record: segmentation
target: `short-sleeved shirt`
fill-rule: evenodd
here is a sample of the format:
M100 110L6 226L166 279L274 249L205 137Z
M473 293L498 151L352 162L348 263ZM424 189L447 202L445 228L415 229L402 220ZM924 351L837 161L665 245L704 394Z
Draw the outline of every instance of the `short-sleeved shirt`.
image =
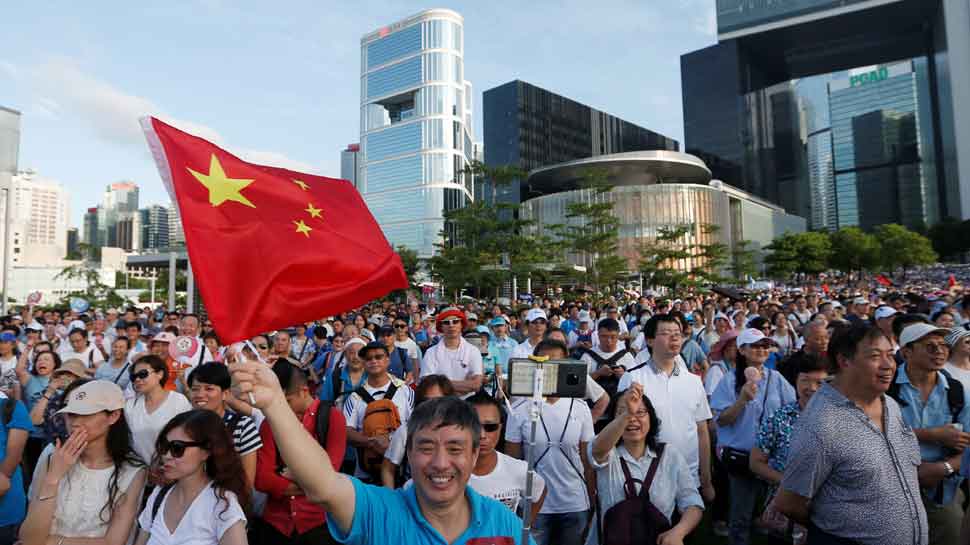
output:
M867 545L927 545L928 527L926 513L921 500L917 470L922 460L915 432L905 423L897 403L887 396L883 396L883 433L861 409L830 384L825 384L814 394L795 426L781 488L810 500L810 519L822 531Z
M151 535L146 545L217 545L227 530L240 521L245 525L246 518L235 494L230 491L223 491L224 499L220 498L211 481L191 503L178 523L174 533L170 531L164 520L164 512L167 502L171 496L171 491L164 497L153 520L152 511L157 496L163 488L157 486L148 499L145 508L138 517L138 527Z
M527 492L526 488L528 465L525 461L517 459L496 451L497 459L496 465L489 474L480 476L472 473L468 485L481 495L500 501L514 513L518 513L520 501L526 497ZM542 496L545 486L544 481L540 475L536 474L533 484L532 502L537 502Z
M536 470L545 480L548 492L540 513L568 513L590 510L582 462L579 453L579 443L592 441L594 436L592 418L589 407L584 400L559 398L555 403L544 402L539 426L536 435ZM506 434L506 441L523 444L531 438L530 400L518 400L510 414Z
M126 362L117 368L113 367L112 361L104 362L97 366L94 377L95 380L105 380L114 382L123 390L129 385L130 381L129 373L132 367Z
M6 494L0 496L0 526L18 524L23 521L26 515L26 497L24 493L24 488L22 470L18 464L10 478L10 488ZM8 437L11 430L23 430L29 433L33 429L26 409L22 402L10 398L0 399L0 415L9 403L15 404L10 421L4 425L0 419L0 461L7 456Z
M463 338L459 338L460 343L457 349L453 350L446 347L444 340L426 350L420 371L421 377L436 374L444 375L454 381L468 380L471 376L483 375L483 364L480 350Z
M733 424L729 425L717 424L717 436L719 445L749 452L753 448L758 431L762 423L781 406L797 401L796 392L789 382L778 372L765 366L763 370L764 377L758 382L758 389L754 399L748 401L744 408ZM735 389L736 373L729 373L724 376L711 398L710 405L712 410L719 413L733 405L739 396Z
M954 420L949 409L948 396L949 385L945 376L938 371L936 384L925 404L919 390L911 384L907 373L908 365L904 364L898 368L896 382L899 386L899 396L906 403L899 406L907 425L914 429L922 429L950 425ZM920 441L920 448L922 459L927 462L940 462L949 455L940 443ZM942 486L942 505L949 504L953 499L956 491L963 479L961 475L955 474L944 479L938 486ZM955 421L962 424L964 430L970 430L970 392L964 391L964 407ZM936 502L938 497L937 486L922 489L926 499Z
M688 372L678 361L674 364L672 373L668 375L659 369L653 360L649 360L644 367L624 374L620 380L618 391L625 391L635 382L643 386L644 393L652 403L661 422L658 440L678 450L687 462L696 487L700 487L699 470L699 442L697 423L711 419L712 415L701 379L696 375Z
M702 365L707 358L706 354L702 347L696 342L692 340L687 340L683 345L680 354L688 368L689 369Z
M410 545L444 545L441 534L431 526L420 510L416 497L416 488L412 486L396 490L365 484L356 479L352 479L355 492L355 510L353 520L348 532L342 532L328 513L327 519L330 533L338 542L354 545L374 545L390 543L400 543ZM498 501L481 496L470 487L466 487L466 496L470 505L470 520L467 530L454 541L451 545L469 545L498 544L521 545L522 521ZM534 541L530 536L529 543L535 545Z
M253 419L248 416L226 410L223 416L223 421L231 432L236 452L241 456L251 453L255 453L263 445L258 428ZM235 421L234 425L231 423Z
M171 418L181 413L192 410L192 406L184 396L177 392L168 392L166 400L150 414L146 411L145 398L139 395L132 399L127 400L124 415L132 434L132 448L146 464L151 463L155 450L155 445L158 434Z
M508 374L508 362L512 355L512 353L518 343L510 337L501 338L497 336L489 341L489 352L496 360L501 367L503 376Z
M758 432L755 445L768 456L768 465L773 469L779 472L783 472L788 458L791 438L794 426L800 414L800 405L796 402L785 405L773 413L769 418L765 420Z
M652 504L670 520L675 508L681 513L693 506L704 510L704 504L687 463L678 450L667 445L664 450L652 483L649 489L649 496ZM625 499L624 484L626 480L622 469L621 458L625 461L632 477L637 480L636 491L640 492L643 481L656 454L652 449L645 449L644 456L638 459L633 457L622 445L611 449L606 460L600 464L592 457L592 444L589 444L588 458L597 475L597 487L600 507L604 513L611 508ZM596 524L594 524L586 543L590 545L598 544Z
M347 397L343 407L344 415L348 427L362 433L367 404L355 391ZM414 404L414 391L397 378L392 376L390 380L397 386L392 401L397 408L401 421L401 428L406 428L409 417ZM390 381L382 387L376 388L364 381L360 386L376 400L382 399L391 385ZM358 465L355 474L362 477L368 474Z

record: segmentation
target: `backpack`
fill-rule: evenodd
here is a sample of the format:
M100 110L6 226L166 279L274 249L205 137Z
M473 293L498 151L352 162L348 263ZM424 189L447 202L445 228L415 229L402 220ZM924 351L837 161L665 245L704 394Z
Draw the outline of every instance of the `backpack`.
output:
M605 414L611 414L616 401L618 390L619 378L611 373L609 376L595 379L598 384L606 391L610 398L610 403ZM607 359L604 358L592 350L585 351L597 364L597 369L605 365L611 367L618 364L616 363L625 356L631 353L626 349L621 349Z
M401 426L401 420L397 406L392 402L398 387L392 381L382 399L376 400L362 386L353 391L358 394L366 404L361 432L367 437L375 437L382 436L389 437L391 433ZM358 461L361 468L375 478L379 478L384 454L371 448L358 448Z
M654 506L649 497L649 491L664 451L664 444L658 444L657 455L652 461L643 481L634 479L624 458L618 456L625 479L624 486L625 499L611 507L599 517L600 531L600 544L605 545L635 545L657 543L658 536L672 527L667 517ZM636 492L635 486L638 481L641 485L640 493Z

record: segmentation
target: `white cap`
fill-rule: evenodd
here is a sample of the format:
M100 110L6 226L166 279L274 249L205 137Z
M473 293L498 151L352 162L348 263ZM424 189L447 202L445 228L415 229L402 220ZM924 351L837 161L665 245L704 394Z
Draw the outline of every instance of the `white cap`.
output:
M478 318L477 314L469 312L470 313L466 313L466 320L473 320L478 321Z
M877 308L874 314L874 318L877 320L891 317L899 313L892 307L884 305Z
M716 322L716 320L721 319L725 320L729 322L732 320L728 317L729 316L721 312L717 312L712 320Z
M900 347L905 347L912 343L917 341L930 334L938 334L944 337L950 333L949 329L937 327L937 326L925 323L916 323L905 327L900 335L899 342Z
M80 415L90 415L105 411L111 411L123 409L125 405L124 395L120 387L113 382L105 380L95 380L80 386L72 391L65 406L59 410L57 414L66 413Z
M581 323L592 323L592 319L589 312L587 311L581 311L578 316L578 322Z
M851 302L855 305L865 305L870 304L869 300L864 297L857 297Z
M836 300L835 300L831 302L832 307L835 308L844 309L844 307L842 303Z
M737 337L736 345L740 348L746 345L754 344L762 340L768 339L761 330L750 328L746 328Z
M68 330L71 331L75 329L79 329L84 330L86 329L86 326L84 322L80 320L73 320L69 325Z
M345 349L353 345L358 344L362 346L366 346L367 342L365 342L362 338L358 337L353 337L345 342Z
M544 310L540 308L533 308L528 311L526 318L526 322L531 322L534 320L541 319L548 320L547 316Z

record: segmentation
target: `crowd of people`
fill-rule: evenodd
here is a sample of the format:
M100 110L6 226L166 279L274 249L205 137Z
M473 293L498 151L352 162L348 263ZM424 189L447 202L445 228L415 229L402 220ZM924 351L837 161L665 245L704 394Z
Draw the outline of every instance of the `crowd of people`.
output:
M970 300L960 289L804 286L749 293L701 294L673 300L655 296L544 298L514 307L479 301L460 305L380 302L324 319L226 344L203 317L173 309L70 310L26 307L0 324L0 545L90 545L403 543L589 545L702 543L701 523L733 545L760 539L779 543L941 545L970 544L967 480L970 470ZM522 359L585 364L585 387L578 397L522 397L510 395L510 362Z

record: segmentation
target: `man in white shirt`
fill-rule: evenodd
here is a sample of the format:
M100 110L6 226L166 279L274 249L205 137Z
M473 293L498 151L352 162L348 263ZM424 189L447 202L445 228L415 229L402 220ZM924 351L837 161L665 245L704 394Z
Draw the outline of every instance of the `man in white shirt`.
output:
M375 451L383 455L389 445L389 436L368 437L364 433L364 418L369 401L390 398L398 412L402 426L406 426L414 403L414 391L401 380L388 373L390 358L388 348L380 342L372 342L359 350L359 356L363 361L368 377L359 388L349 395L344 406L344 413L347 423L347 442L354 447ZM372 475L367 473L361 465L359 453L355 476L379 483L380 473ZM367 394L368 400L361 395L362 391Z
M520 501L527 496L527 475L528 465L525 461L513 458L495 450L497 445L503 434L501 405L495 398L483 393L478 393L467 400L477 411L482 428L478 458L468 484L479 494L498 500L515 513L520 514ZM541 508L546 494L544 481L537 473L533 482L531 513L533 521Z
M515 348L512 352L511 358L527 358L533 354L536 347L545 336L548 324L548 319L545 311L539 308L534 308L529 310L526 316L527 329L528 337Z
M88 334L86 330L81 328L72 328L68 336L68 343L65 350L61 351L61 357L62 361L66 361L70 359L79 359L90 369L96 368L98 364L104 361L104 357L100 350L99 350L88 341Z
M592 319L588 311L581 311L578 316L579 327L568 334L568 348L573 349L580 347L587 349L592 348L596 334L592 327Z
M712 415L701 379L688 371L679 355L684 338L680 323L670 315L656 315L649 320L643 329L653 357L642 359L638 356L636 365L621 377L618 389L622 393L634 382L642 385L644 393L651 401L662 423L659 439L677 448L687 461L693 475L706 501L713 501L714 491L711 479L711 450L708 423Z
M454 307L449 307L437 314L436 321L438 330L442 335L441 340L426 351L420 370L421 377L436 374L445 375L451 380L457 394L461 395L474 393L480 389L484 380L483 364L480 350L461 336L466 322L464 312Z
M626 370L634 366L634 356L623 346L619 342L621 331L619 324L616 320L607 318L600 321L597 330L598 344L584 353L581 360L587 364L589 374L595 379L599 381L611 375L619 378Z

